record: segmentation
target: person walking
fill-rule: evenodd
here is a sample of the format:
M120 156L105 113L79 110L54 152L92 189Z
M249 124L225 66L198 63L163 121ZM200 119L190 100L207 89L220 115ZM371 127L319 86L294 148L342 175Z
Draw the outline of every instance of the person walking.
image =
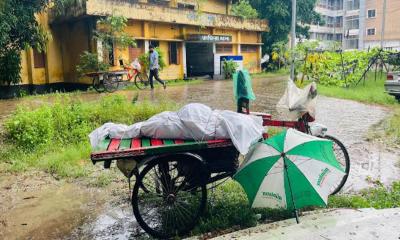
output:
M159 57L158 53L154 48L154 46L150 45L149 50L149 69L150 71L149 78L151 89L155 88L154 87L153 82L153 77L159 82L163 85L164 89L166 89L166 85L165 81L161 80L159 77L159 67L160 69L159 62Z
M249 104L250 100L254 101L255 99L255 95L252 89L251 78L247 70L240 70L235 73L234 73L233 77L234 95L237 102L237 112L240 113L244 113L248 114L250 113ZM245 110L245 112L243 112L243 107Z

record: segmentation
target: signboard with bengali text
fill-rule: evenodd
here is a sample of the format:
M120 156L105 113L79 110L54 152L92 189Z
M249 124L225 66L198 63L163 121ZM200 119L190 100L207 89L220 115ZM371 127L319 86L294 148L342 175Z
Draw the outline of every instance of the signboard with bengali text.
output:
M200 34L189 34L191 35L187 35L186 41L205 42L232 42L232 36L226 35L218 35Z

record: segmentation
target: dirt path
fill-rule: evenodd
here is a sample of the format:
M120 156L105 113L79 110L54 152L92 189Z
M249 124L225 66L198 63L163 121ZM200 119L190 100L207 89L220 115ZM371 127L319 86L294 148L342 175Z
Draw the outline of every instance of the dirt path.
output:
M400 164L400 149L390 149L382 144L375 141L367 141L366 135L371 128L379 123L390 114L390 110L379 106L367 105L353 101L331 98L320 96L318 100L317 111L317 121L328 127L328 134L335 136L343 142L348 149L351 160L351 169L349 178L344 188L344 192L356 192L368 187L374 187L374 181L379 181L388 187L394 181L399 179L400 173L399 162Z

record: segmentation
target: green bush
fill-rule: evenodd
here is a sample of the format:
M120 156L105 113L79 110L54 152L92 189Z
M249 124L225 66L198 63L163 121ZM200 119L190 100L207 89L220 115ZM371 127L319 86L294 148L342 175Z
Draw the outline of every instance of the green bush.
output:
M113 122L129 124L145 120L157 113L169 109L174 108L174 105L165 102L157 104L153 104L146 102L133 104L123 96L119 95L111 95L103 98L99 101L95 103L87 103L72 99L68 97L63 98L59 97L52 105L44 105L34 110L23 108L18 109L5 123L5 134L8 142L20 149L30 151L46 145L55 145L76 144L88 142L88 134L96 128L107 122Z
M224 75L225 79L231 79L233 75L236 71L238 67L238 64L235 62L231 60L227 61L228 60L224 60L223 63L223 67Z
M4 126L5 130L1 140L2 146L0 150L0 169L12 172L24 171L32 168L44 171L56 177L78 177L85 176L90 172L87 168L88 160L91 150L88 135L91 131L107 122L130 124L145 120L162 111L175 109L175 105L165 101L158 103L142 102L133 104L125 96L117 95L110 95L102 98L96 102L83 102L72 98L73 94L61 95L56 96L55 103L44 105L34 110L26 108L20 108L6 120Z
M144 71L148 71L149 69L149 52L143 53L145 54L140 55L138 59L143 69L141 70ZM154 48L156 49L154 50L158 52L158 53L160 72L166 65L165 61L164 52L158 47Z
M85 51L80 55L80 59L78 64L76 67L77 72L81 75L83 75L86 73L92 72L107 71L109 67L109 64L99 61L99 59L98 54L94 53L91 53L87 51Z

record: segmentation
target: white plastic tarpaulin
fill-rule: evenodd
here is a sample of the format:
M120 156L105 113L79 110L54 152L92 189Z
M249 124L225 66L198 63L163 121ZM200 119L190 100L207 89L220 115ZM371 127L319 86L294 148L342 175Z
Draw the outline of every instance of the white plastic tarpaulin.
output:
M234 145L241 154L246 154L251 144L260 139L264 130L261 117L241 114L235 112L224 110L213 110L205 105L197 103L194 103L183 106L178 112L163 112L152 117L146 121L137 123L129 126L121 124L107 123L95 130L89 135L91 144L94 149L105 137L116 138L125 138L148 137L160 139L192 139L199 141L217 139L230 139Z
M314 82L311 83L302 89L297 87L293 81L289 79L286 91L280 100L277 105L277 110L280 114L287 118L291 120L296 120L306 113L309 113L311 117L315 118L316 96L317 96L316 85Z

